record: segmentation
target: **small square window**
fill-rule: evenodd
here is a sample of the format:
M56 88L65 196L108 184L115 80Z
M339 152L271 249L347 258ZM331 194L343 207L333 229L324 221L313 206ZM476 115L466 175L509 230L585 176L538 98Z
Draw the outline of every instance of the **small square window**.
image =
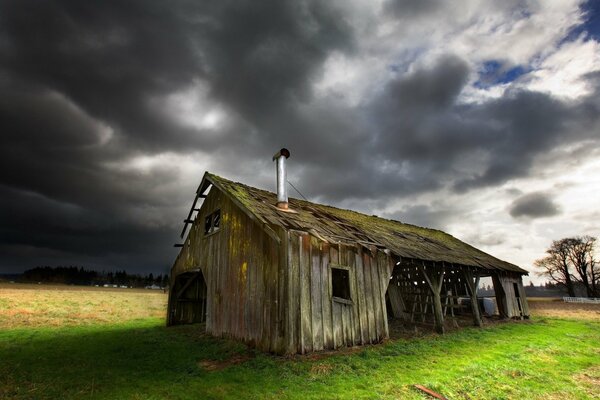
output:
M335 297L348 300L351 300L350 291L350 277L349 270L345 269L332 267L331 269L332 277L332 296Z

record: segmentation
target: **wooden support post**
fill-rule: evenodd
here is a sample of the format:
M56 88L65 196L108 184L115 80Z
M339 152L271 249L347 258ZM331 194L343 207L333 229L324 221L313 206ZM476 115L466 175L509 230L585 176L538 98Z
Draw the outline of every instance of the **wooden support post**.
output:
M475 326L481 327L482 323L477 296L477 288L479 281L480 277L477 276L474 282L473 273L471 269L464 267L463 270L463 274L467 284L469 290L471 301L471 305L474 323Z
M443 267L440 272L433 270L429 277L425 269L424 265L423 263L420 267L422 273L429 286L432 293L433 301L433 308L435 320L435 330L439 333L444 333L444 319L442 306L441 301L441 290L445 271L444 271Z

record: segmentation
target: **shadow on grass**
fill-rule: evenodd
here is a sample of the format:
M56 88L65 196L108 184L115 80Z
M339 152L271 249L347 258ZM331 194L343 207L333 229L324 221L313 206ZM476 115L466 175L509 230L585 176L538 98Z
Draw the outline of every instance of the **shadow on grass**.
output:
M53 399L90 397L99 398L180 398L174 387L193 377L201 376L206 373L199 365L200 360L223 360L248 352L246 346L234 341L210 337L203 333L205 327L200 324L167 328L159 322L146 321L118 326L100 326L51 329L22 329L0 332L0 399L18 398Z

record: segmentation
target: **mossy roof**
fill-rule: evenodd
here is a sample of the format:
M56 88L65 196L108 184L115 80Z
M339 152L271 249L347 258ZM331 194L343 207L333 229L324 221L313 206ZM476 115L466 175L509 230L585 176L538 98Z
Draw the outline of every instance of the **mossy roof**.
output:
M394 254L402 258L435 262L443 262L491 270L511 271L526 274L526 271L517 266L494 257L440 230L421 227L397 221L293 198L289 198L289 206L292 212L281 211L275 207L277 197L274 193L231 181L207 172L201 185L202 191L211 183L227 194L242 207L259 221L268 226L276 226L310 233L323 240L333 243L341 242L356 243L388 249Z

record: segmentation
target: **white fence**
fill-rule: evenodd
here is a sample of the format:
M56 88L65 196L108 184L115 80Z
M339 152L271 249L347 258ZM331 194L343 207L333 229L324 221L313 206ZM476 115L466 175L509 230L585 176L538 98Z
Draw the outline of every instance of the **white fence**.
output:
M575 297L563 297L563 301L565 302L572 303L583 303L600 304L600 298L595 298Z

